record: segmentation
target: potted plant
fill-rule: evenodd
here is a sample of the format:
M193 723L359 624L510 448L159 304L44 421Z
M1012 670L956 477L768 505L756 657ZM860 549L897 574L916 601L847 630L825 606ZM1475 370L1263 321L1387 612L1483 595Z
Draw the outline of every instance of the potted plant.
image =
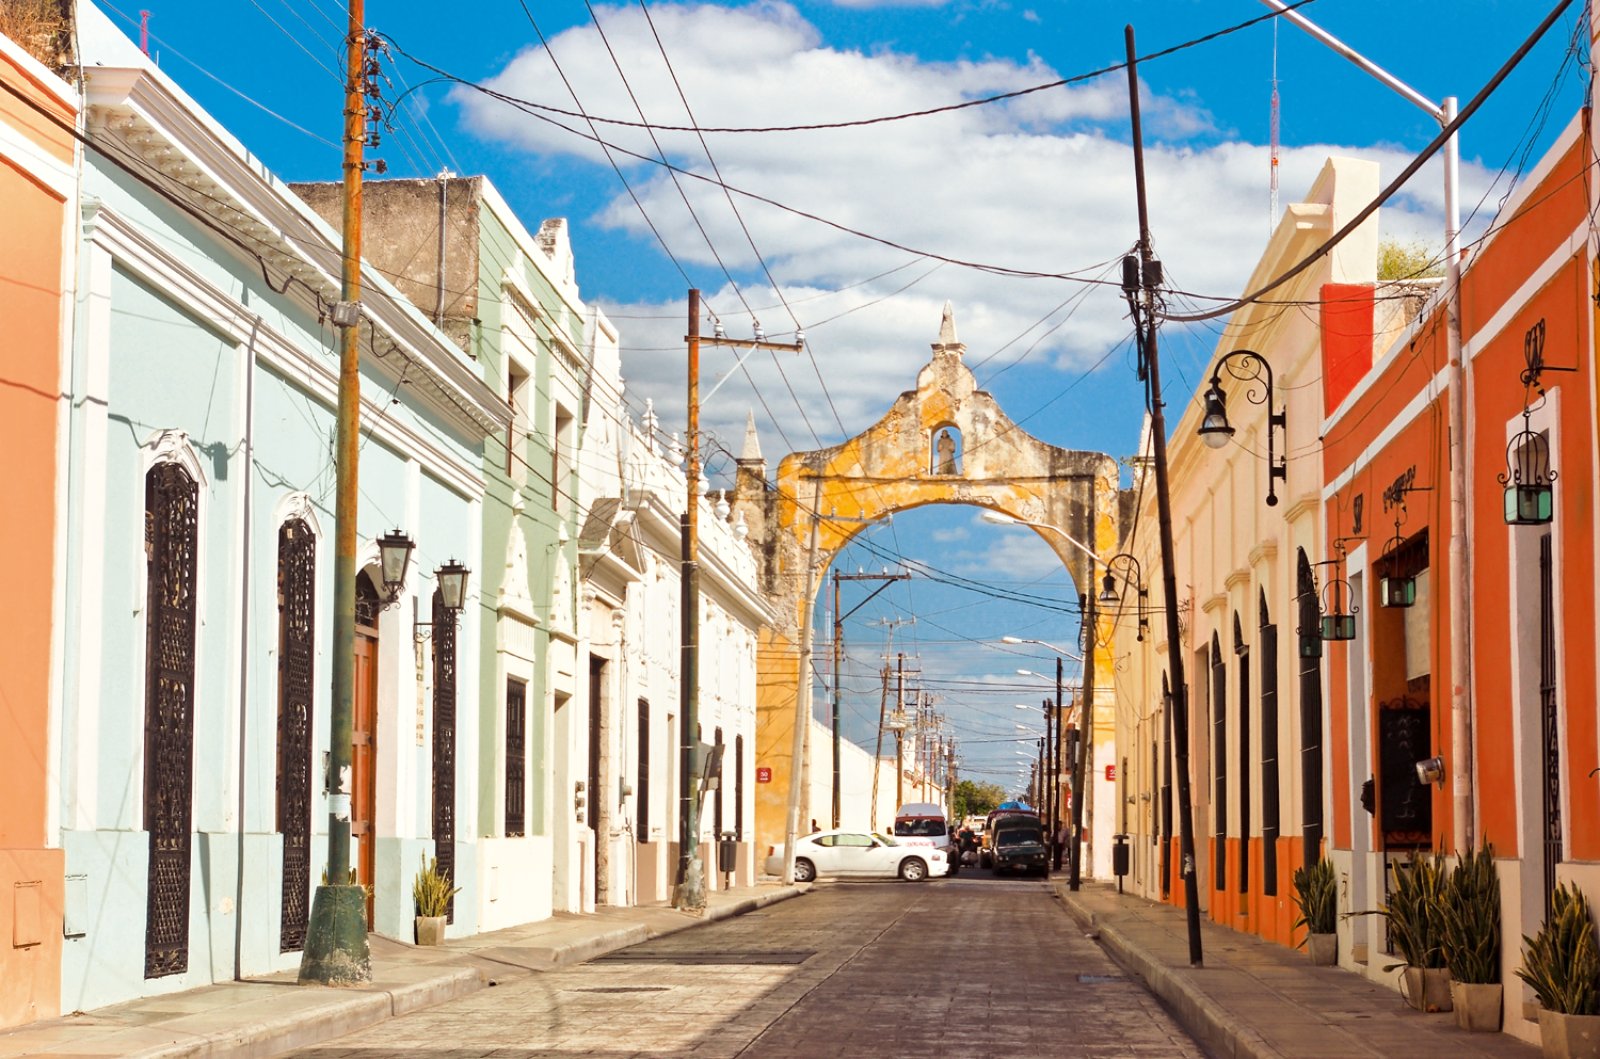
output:
M1413 849L1405 862L1391 864L1392 881L1388 905L1360 914L1377 914L1388 921L1391 939L1403 962L1386 966L1385 971L1402 969L1402 994L1408 1005L1423 1013L1451 1011L1450 973L1445 964L1443 934L1446 874L1443 853L1435 852L1425 855Z
M1321 859L1309 869L1302 867L1295 869L1292 879L1295 890L1295 900L1300 912L1294 926L1307 928L1307 936L1301 943L1307 948L1313 964L1319 966L1331 966L1337 962L1336 903L1336 880L1332 862L1326 859Z
M1486 844L1480 849L1463 854L1447 880L1443 910L1443 936L1445 961L1451 976L1451 997L1457 1026L1468 1031L1497 1032L1501 1026L1503 1007L1503 986L1500 980L1501 934L1499 885L1492 845Z
M418 945L438 945L443 942L451 897L460 891L460 887L452 887L450 877L439 872L436 857L430 858L423 854L421 867L414 882L413 893L416 909L416 940Z
M1600 948L1596 941L1594 922L1584 893L1563 883L1553 892L1551 910L1538 932L1531 938L1525 936L1522 966L1515 973L1533 989L1541 1005L1539 1020L1543 1054L1551 1059L1593 1059L1600 1056Z

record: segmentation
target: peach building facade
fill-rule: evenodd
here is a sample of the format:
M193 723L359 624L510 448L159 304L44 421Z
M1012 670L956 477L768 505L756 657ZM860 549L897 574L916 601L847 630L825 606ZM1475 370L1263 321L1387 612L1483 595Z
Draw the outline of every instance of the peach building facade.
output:
M7 556L9 610L16 617L0 638L0 806L0 971L0 1028L59 1014L64 868L54 815L55 745L51 651L56 600L55 519L58 491L57 439L71 264L76 143L73 133L80 107L76 91L8 38L0 38L0 231L6 232L0 262L0 320L6 321L6 343L0 359L0 444L10 456L0 467L0 492L7 515L0 522L0 554Z

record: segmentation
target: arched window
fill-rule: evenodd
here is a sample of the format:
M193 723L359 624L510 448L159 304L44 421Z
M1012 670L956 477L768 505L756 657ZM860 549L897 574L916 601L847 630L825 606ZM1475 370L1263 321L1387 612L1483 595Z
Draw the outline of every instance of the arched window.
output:
M191 855L197 555L198 539L198 483L179 462L161 462L146 474L145 547L147 557L144 824L149 834L145 978L158 978L187 971Z
M1258 636L1260 643L1259 681L1262 788L1263 872L1263 892L1271 897L1277 895L1277 843L1281 827L1280 810L1280 783L1278 754L1279 726L1277 695L1277 627L1272 624L1265 594L1262 589L1259 600L1259 625Z
M1220 639L1213 630L1210 648L1211 685L1212 745L1214 832L1214 890L1225 890L1226 871L1227 801L1227 725L1226 667L1221 654Z
M298 951L304 947L309 907L312 776L312 718L315 647L315 595L316 539L305 519L293 518L279 526L277 587L279 622L277 761L277 827L283 838L280 952Z
M1251 835L1251 788L1249 771L1251 730L1250 704L1250 651L1242 632L1242 626L1238 612L1233 612L1233 629L1234 649L1238 666L1238 733L1237 738L1239 769L1238 796L1240 823L1239 831L1241 851L1239 861L1239 893L1249 893L1250 858L1248 848Z
M444 606L442 593L436 589L432 596L432 625L431 639L434 660L432 773L433 787L432 821L438 872L455 883L455 840L456 634L454 615ZM453 896L446 916L453 923Z
M1320 858L1323 827L1321 724L1321 653L1301 649L1299 673L1301 736L1302 815L1303 862L1308 871ZM1320 614L1317 588L1311 565L1304 549L1297 549L1297 599L1298 635L1304 640L1318 636Z

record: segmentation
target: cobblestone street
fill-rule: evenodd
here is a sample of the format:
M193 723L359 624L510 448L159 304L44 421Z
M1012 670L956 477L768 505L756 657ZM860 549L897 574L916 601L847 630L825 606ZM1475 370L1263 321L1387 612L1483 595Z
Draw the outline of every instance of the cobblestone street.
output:
M455 1059L484 1056L524 1059L546 1056L655 1057L918 1057L1083 1056L1198 1057L1204 1055L1148 994L1084 937L1044 883L968 875L921 885L890 883L825 883L801 899L621 951L572 970L504 978L495 988L294 1054L311 1059L352 1059L404 1054Z

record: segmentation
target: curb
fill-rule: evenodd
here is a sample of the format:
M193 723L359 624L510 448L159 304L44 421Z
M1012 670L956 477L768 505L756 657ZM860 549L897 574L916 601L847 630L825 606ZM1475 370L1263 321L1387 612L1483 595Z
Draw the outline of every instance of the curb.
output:
M1063 907L1080 925L1090 931L1115 961L1140 978L1148 989L1165 1004L1181 1024L1209 1053L1229 1059L1284 1059L1283 1053L1272 1047L1257 1033L1240 1026L1218 1003L1175 969L1158 962L1142 948L1134 944L1116 927L1101 923L1095 913L1081 905L1069 891L1057 890Z
M208 1059L225 1056L265 1059L283 1052L309 1047L376 1025L384 1020L468 996L485 987L485 975L473 967L436 967L419 980L345 991L338 1002L304 1010L269 1014L215 1030L188 1033L173 1027L173 1040L126 1053L138 1059ZM707 909L705 916L659 926L640 922L550 951L550 962L534 972L570 967L629 946L719 920L736 917L803 894L801 887L787 886ZM460 956L471 959L473 950L462 950Z
M455 968L415 982L371 989L352 990L340 1003L309 1011L275 1014L221 1030L185 1035L182 1039L128 1053L141 1059L185 1059L189 1057L238 1056L266 1058L283 1052L310 1046L374 1025L387 1019L472 994L484 986L480 975L473 968Z

